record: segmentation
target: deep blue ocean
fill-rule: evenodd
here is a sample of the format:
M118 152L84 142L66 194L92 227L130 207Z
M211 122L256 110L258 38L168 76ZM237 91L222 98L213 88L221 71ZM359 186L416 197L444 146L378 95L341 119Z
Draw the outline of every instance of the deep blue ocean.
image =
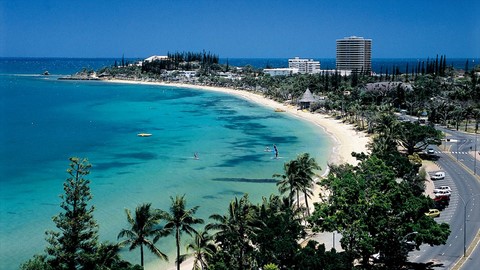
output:
M68 158L72 156L87 157L92 165L90 179L96 218L100 228L100 239L115 242L118 232L127 226L125 207L132 210L141 203L151 203L155 207L168 210L171 196L186 194L187 207L200 206L198 215L208 221L208 216L214 213L225 214L229 201L248 192L252 201L259 202L262 198L278 191L271 175L283 172L283 163L304 152L310 152L324 169L332 150L330 138L317 127L289 116L233 96L215 92L162 86L57 80L60 74L71 74L85 67L95 69L113 63L112 59L0 59L0 269L17 269L22 262L43 251L46 245L44 231L55 228L51 218L61 211L59 195L63 193L63 183L67 177ZM171 237L158 242L160 249L170 255L172 265L175 244ZM139 250L121 254L133 263L139 263ZM272 153L264 151L268 145L271 149L274 143L279 147L280 159L274 159ZM138 137L137 133L152 133L151 137ZM146 261L156 260L147 253ZM50 72L50 76L39 75L46 70ZM198 152L199 160L192 158Z
M112 66L115 62L120 63L121 59L105 58L5 58L0 58L0 74L40 74L47 69L52 74L68 75L78 71L84 68L96 70L105 66ZM219 62L223 65L227 63L232 66L243 66L250 65L256 68L264 68L268 66L276 68L288 67L288 58L220 58ZM372 59L372 70L377 73L383 71L384 73L387 67L391 71L393 66L398 66L401 72L404 72L408 62L410 71L414 67L420 62L424 61L426 63L428 59L432 62L436 56L428 58L376 58ZM468 68L471 69L475 66L480 64L480 58L454 58L450 59L447 55L447 65L452 66L456 69L465 69L468 60ZM321 63L321 69L335 69L336 63L334 58L312 58ZM142 59L126 59L126 61L134 62Z

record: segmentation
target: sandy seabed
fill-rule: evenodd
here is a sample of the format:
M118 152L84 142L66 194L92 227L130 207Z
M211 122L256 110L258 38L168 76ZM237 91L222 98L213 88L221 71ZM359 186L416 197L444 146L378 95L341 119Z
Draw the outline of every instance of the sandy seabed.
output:
M357 160L350 154L353 152L363 152L367 153L367 145L370 140L365 133L356 131L353 125L344 124L341 120L334 119L327 115L298 110L296 106L282 104L264 97L259 94L242 90L227 88L175 83L153 82L147 82L123 80L107 80L105 82L152 85L157 85L174 87L195 89L207 91L215 91L233 95L244 99L259 105L268 107L273 110L277 109L296 117L300 120L306 121L318 127L319 132L325 132L333 138L334 144L329 160L330 164L340 164L347 163L357 165ZM187 260L180 266L184 269L192 269L193 264L193 260ZM313 192L316 196L310 201L319 201L320 188L317 184ZM158 263L150 263L145 266L145 269L159 269ZM172 270L176 269L172 261L172 266L167 269Z

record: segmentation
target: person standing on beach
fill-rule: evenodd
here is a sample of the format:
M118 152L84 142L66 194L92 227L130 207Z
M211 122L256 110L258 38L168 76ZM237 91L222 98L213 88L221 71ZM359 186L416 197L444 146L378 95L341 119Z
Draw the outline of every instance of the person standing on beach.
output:
M278 157L278 150L275 144L273 146L275 154L275 159L279 158Z

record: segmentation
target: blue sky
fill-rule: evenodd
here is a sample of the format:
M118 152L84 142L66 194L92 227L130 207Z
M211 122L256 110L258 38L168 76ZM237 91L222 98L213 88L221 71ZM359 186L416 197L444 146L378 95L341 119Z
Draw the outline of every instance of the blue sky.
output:
M171 0L143 1L73 0L53 1L0 0L0 57L122 57L144 57L178 51L210 51L224 58L244 57L249 58L282 58L296 56L314 58L335 58L335 39L354 35L373 39L372 58L420 58L433 57L437 54L444 54L448 57L480 57L480 1L471 0L403 1L384 0L360 1L289 1L285 0L267 1Z

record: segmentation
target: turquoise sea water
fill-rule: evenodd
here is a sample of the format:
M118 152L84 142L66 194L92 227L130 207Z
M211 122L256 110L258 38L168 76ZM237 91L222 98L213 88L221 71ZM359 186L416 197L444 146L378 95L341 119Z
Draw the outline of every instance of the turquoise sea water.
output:
M185 194L189 208L199 204L198 215L206 219L212 213L224 213L230 200L247 192L254 202L277 191L271 174L283 172L283 163L303 152L310 152L324 169L331 150L330 139L316 127L288 116L229 95L205 91L168 87L90 82L57 81L55 76L46 77L31 72L32 66L28 71L0 72L0 269L16 269L20 263L43 250L46 244L44 237L45 230L55 228L50 218L61 211L59 195L63 193L62 185L67 176L68 156L88 157L93 166L89 177L95 205L95 217L100 227L100 239L114 242L120 229L127 226L124 208L134 209L139 203L150 202L156 207L167 210L172 196ZM169 254L173 263L174 239L162 239L158 246ZM273 159L272 152L264 152L265 146L278 145L281 159ZM133 263L139 263L139 250L122 254ZM72 68L57 67L59 75L73 73ZM148 138L136 137L139 132L152 133ZM192 159L195 152L199 154L200 160ZM47 63L45 69L52 70L52 63ZM150 255L147 260L154 260Z

